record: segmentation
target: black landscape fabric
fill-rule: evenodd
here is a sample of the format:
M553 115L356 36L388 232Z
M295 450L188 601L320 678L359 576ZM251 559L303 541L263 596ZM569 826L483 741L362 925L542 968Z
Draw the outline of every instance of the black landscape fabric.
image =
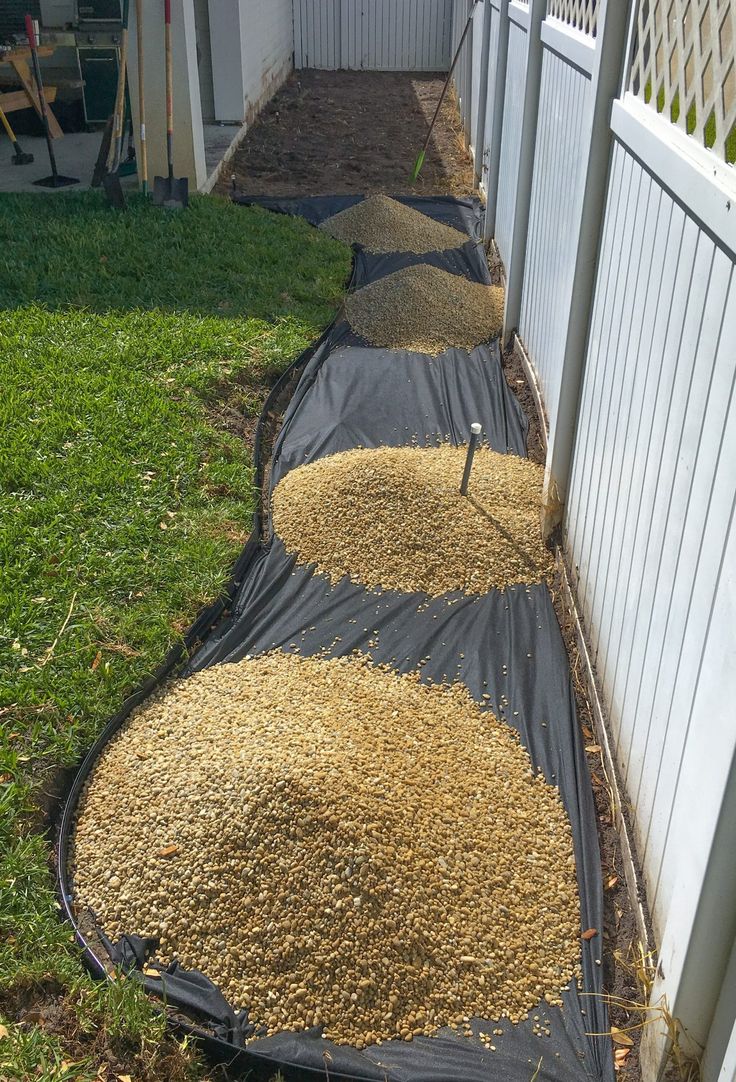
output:
M211 625L182 675L270 650L341 656L358 650L401 671L420 670L426 681L461 679L478 702L488 693L493 712L519 732L533 764L559 790L572 825L583 929L602 929L602 882L592 791L576 712L567 656L548 588L541 583L471 597L458 592L437 598L391 591L371 592L345 578L334 586L287 553L265 517L241 557L238 584L225 611L200 620ZM613 1080L613 1065L602 979L600 931L581 943L582 984L563 993L563 1008L541 1003L522 1024L471 1018L472 1033L504 1030L493 1038L495 1050L448 1030L432 1038L388 1042L360 1051L324 1040L318 1030L259 1037L244 1012L236 1016L206 978L171 967L145 986L208 1024L208 1052L264 1080L280 1069L288 1079L328 1077L396 1082L574 1082ZM341 318L296 367L300 374L271 453L270 487L299 465L349 448L467 443L472 421L481 422L485 440L495 450L524 456L527 427L521 408L504 381L497 341L467 352L451 349L437 357L368 348ZM472 241L455 252L425 256L369 256L357 250L353 288L413 262L427 262L478 281L489 281L482 245ZM73 898L65 862L75 803L82 783L108 739L124 722L128 710L114 718L84 764L65 811L60 854L60 880L64 905L71 918ZM480 212L471 200L422 201L422 210L479 237ZM278 201L272 209L291 214L295 203L313 224L334 212L335 199ZM100 971L99 952L76 928L92 967ZM131 929L124 945L135 969L137 929ZM533 1034L534 1016L548 1021L549 1037ZM107 952L120 959L120 943Z

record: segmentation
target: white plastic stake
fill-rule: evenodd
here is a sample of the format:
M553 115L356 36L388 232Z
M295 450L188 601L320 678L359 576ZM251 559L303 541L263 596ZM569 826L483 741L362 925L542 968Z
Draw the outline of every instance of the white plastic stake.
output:
M475 453L482 430L482 425L476 422L471 425L471 437L468 449L463 477L460 490L462 496L467 496L470 477Z

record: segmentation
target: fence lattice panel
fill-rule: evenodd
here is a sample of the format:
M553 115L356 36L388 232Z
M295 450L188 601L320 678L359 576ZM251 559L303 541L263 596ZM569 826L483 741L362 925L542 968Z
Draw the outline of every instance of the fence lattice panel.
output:
M639 0L629 88L635 94L730 164L736 162L736 0Z
M591 36L595 36L597 28L597 0L548 0L547 13L580 31Z

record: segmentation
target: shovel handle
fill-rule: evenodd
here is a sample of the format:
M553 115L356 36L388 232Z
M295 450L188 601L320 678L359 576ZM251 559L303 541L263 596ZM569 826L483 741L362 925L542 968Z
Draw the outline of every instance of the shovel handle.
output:
M167 132L173 135L173 69L172 52L171 29L171 0L165 0L165 43L166 65L166 99L167 121Z
M140 132L140 173L142 190L145 196L148 190L148 168L146 134L146 121L144 87L144 65L143 0L136 0L137 59L138 63L138 85Z
M30 14L25 14L25 29L29 44L32 51L37 48L34 25L32 17Z
M0 108L0 120L10 140L15 144L17 141L14 132L4 111Z
M25 14L25 27L32 56L33 69L42 122L52 168L52 173L56 176L56 163L49 125L47 108L37 48L37 42L33 19L30 14Z

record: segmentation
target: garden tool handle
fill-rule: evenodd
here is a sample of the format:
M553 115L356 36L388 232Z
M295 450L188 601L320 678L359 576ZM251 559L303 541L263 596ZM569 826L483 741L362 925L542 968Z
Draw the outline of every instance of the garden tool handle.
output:
M166 68L166 101L167 123L167 153L169 178L173 180L173 68L171 42L171 0L165 0L164 8L165 18L165 46Z
M50 155L53 155L53 151L49 129L46 102L43 86L37 49L37 42L33 18L30 14L25 14L25 27L32 56L34 76L36 83L36 89L46 138Z
M25 14L25 25L26 33L31 51L35 50L37 46L35 34L35 30L32 16L29 14Z
M148 165L146 135L144 85L145 81L144 70L144 45L143 22L143 0L136 0L137 61L138 65L138 87L140 131L140 170L143 193L147 195L148 187Z
M8 136L14 144L16 142L16 138L13 130L10 124L4 111L0 108L0 120Z

